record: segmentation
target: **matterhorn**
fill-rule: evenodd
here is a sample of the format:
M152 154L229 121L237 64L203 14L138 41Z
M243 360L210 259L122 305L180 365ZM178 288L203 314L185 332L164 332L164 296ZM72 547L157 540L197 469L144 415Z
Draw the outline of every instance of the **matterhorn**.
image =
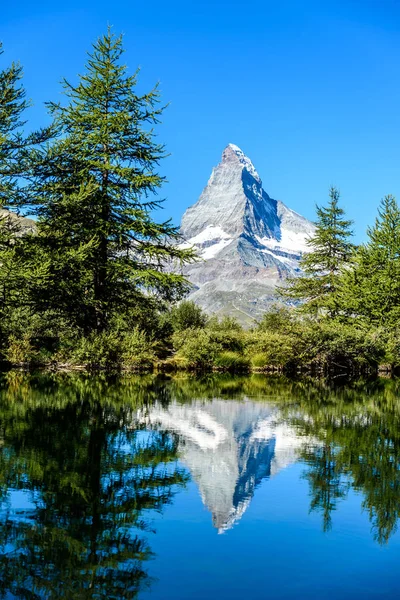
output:
M251 161L237 145L229 144L223 152L221 162L213 170L210 178L198 201L186 211L182 218L181 231L185 246L194 246L202 260L187 267L185 272L194 287L189 298L204 308L208 313L233 315L243 323L250 323L255 318L259 318L272 302L276 301L276 287L284 282L287 277L295 275L300 271L299 262L303 253L308 250L307 241L314 232L313 224L278 200L273 199L264 191L261 179Z

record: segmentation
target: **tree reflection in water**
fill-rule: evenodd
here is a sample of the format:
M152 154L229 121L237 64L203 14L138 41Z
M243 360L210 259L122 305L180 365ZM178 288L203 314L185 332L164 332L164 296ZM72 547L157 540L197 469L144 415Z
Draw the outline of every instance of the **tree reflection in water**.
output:
M333 527L332 516L339 502L345 499L351 487L361 493L375 539L380 543L387 542L396 529L400 513L400 384L394 380L350 383L345 387L335 387L322 381L291 381L281 377L239 377L209 376L197 379L181 376L166 380L158 377L125 377L113 380L84 375L49 375L31 376L10 372L0 381L0 598L134 599L142 588L150 584L146 563L152 555L148 540L151 529L150 510L161 511L188 479L188 474L178 462L179 435L155 424L151 429L143 415L151 415L152 407L167 408L171 401L182 405L216 398L266 402L274 407L279 419L303 440L296 450L298 459L305 463L305 477L309 484L312 510L321 512L325 531ZM13 509L12 490L25 490L31 506L18 512Z
M8 593L20 598L85 598L132 599L149 581L144 564L152 555L145 534L149 527L146 521L146 509L160 509L172 499L174 492L187 481L187 476L177 463L177 440L172 434L157 431L143 432L135 424L135 411L138 405L143 405L143 384L148 400L152 395L145 381L140 385L108 385L100 379L68 378L64 381L45 377L32 380L10 373L8 384L4 384L1 396L1 440L0 467L2 510L1 526L0 593L4 599ZM17 516L6 507L9 488L16 490L29 490L34 509Z

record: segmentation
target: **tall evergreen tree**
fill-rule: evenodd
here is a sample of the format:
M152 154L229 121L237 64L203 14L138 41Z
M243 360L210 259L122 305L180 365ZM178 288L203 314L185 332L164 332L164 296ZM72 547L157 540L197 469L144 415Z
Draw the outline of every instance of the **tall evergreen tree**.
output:
M170 222L156 222L151 212L163 203L154 196L165 180L157 171L158 163L165 155L164 147L156 141L153 126L158 123L163 110L157 86L149 92L141 95L136 91L138 71L130 76L121 61L123 50L121 37L114 36L110 31L94 44L87 63L86 72L75 86L64 80L64 92L68 101L66 105L49 103L54 129L57 133L54 139L32 155L31 209L38 215L38 235L35 242L50 258L51 269L50 288L37 290L36 300L39 310L56 309L70 316L73 321L87 329L105 330L116 312L128 312L139 304L149 302L150 294L161 300L172 300L180 297L187 289L186 279L172 268L192 259L192 251L178 248L179 232Z
M352 319L359 317L379 325L391 325L396 323L400 315L400 210L394 196L388 195L382 200L374 226L367 230L368 238L367 243L359 247L354 259L353 267L343 274L339 295L342 308Z
M350 240L352 235L352 221L345 218L345 212L339 205L340 194L336 188L331 187L329 194L330 198L327 207L316 207L317 217L315 233L308 241L310 251L301 259L301 267L305 276L292 278L286 287L279 289L284 297L302 302L302 310L317 315L321 312L335 317L338 308L336 295L341 272L344 265L348 263L353 252L354 247Z
M22 67L15 63L0 70L0 209L15 203L16 197L20 191L17 178L21 173L21 150L26 144L21 129L24 124L23 115L29 104L26 98L26 92L21 84L22 74ZM3 53L2 45L0 42L0 58Z
M22 135L23 115L29 104L26 98L25 90L21 84L22 74L22 69L20 65L13 63L0 70L0 339L0 345L4 338L5 321L10 317L9 313L19 302L20 291L19 278L20 263L17 259L16 243L21 232L21 225L19 220L5 208L11 205L17 204L22 192L17 179L24 173L20 154L28 142ZM3 53L2 46L0 42L0 58Z

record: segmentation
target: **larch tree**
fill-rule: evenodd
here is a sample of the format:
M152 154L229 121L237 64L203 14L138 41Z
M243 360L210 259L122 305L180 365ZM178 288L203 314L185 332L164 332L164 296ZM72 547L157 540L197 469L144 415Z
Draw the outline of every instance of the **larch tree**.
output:
M22 192L18 179L23 173L21 154L28 142L23 136L22 129L24 122L23 115L29 105L24 88L21 84L22 74L22 67L14 62L0 70L0 336L4 337L5 322L9 316L9 311L19 303L20 292L19 277L19 261L17 260L16 245L21 229L20 222L16 216L8 211L7 207L17 204L20 199ZM3 50L0 42L0 58L3 54Z
M109 31L94 44L85 69L76 86L64 80L63 87L67 101L65 105L48 103L53 120L54 138L31 154L30 210L38 216L38 233L35 243L50 260L50 276L45 287L39 287L35 296L38 310L55 310L67 316L72 322L88 331L105 331L117 313L126 314L155 298L160 302L179 299L189 287L179 267L193 258L193 251L179 247L179 230L168 221L159 223L155 220L153 211L163 203L155 196L165 180L157 171L160 160L165 156L164 146L157 142L154 129L163 111L157 86L147 93L139 94L137 90L138 70L130 76L121 60L123 52L122 39Z

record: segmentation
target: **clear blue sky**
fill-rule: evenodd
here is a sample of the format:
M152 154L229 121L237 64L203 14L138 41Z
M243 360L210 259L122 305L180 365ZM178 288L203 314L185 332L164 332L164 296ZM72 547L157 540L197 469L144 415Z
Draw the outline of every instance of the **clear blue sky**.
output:
M400 194L400 0L201 0L194 2L187 0L114 0L22 1L13 3L2 0L0 38L4 42L7 58L21 61L25 70L25 85L35 105L29 115L32 126L43 124L47 120L44 101L60 99L60 79L64 76L73 81L83 67L90 44L112 24L116 33L125 33L126 62L132 70L139 64L142 68L140 84L143 90L160 80L163 99L171 103L159 129L159 136L171 153L162 170L169 180L163 191L167 199L163 213L178 223L184 210L196 201L225 145L233 141L252 159L262 178L267 192L309 218L314 218L314 204L325 202L330 183L339 186L347 212L356 222L357 241L363 239L367 225L373 222L380 199L387 193Z

